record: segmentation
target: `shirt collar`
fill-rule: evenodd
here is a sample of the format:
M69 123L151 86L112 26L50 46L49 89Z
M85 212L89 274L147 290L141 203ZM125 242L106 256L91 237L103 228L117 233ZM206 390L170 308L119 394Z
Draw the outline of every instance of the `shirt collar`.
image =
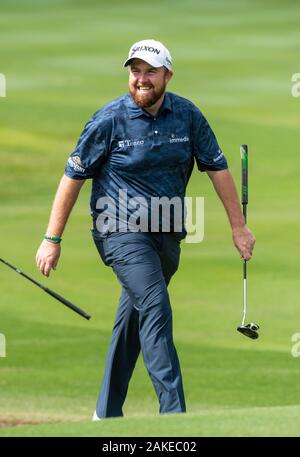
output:
M150 113L148 113L136 104L132 98L132 97L129 92L127 95L127 103L126 103L129 113L129 118L132 119L142 116L145 116L152 117ZM172 105L170 96L166 91L165 95L164 100L159 110L158 115L158 116L165 111L172 111Z

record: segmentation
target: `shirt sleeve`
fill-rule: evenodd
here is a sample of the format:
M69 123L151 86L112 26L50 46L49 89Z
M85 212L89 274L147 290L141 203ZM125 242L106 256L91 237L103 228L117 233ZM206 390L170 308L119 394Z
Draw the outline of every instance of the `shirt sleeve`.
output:
M100 167L105 160L107 156L110 141L111 125L110 119L99 119L96 113L86 124L81 134L75 149L68 158L65 170L65 175L74 179L84 179L93 178L97 173Z
M198 168L201 172L209 170L215 171L226 169L228 168L227 161L208 122L199 110L195 106L193 113L193 144L194 154Z

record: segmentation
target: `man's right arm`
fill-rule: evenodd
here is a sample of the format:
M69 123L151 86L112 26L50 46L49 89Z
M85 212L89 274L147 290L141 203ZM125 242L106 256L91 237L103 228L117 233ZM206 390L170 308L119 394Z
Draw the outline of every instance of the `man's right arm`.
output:
M76 201L82 186L85 181L84 179L80 180L72 179L64 175L61 180L56 194L52 208L49 222L47 230L47 234L51 236L61 237L69 216ZM55 244L51 241L43 240L36 254L36 263L42 274L48 277L50 273L51 269L55 270L60 256L61 249L60 244Z

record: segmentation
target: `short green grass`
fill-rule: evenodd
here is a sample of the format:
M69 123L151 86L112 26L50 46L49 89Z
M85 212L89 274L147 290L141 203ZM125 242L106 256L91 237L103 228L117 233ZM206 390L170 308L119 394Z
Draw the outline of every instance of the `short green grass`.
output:
M266 437L284 437L299 436L299 416L300 410L299 406L286 406L284 407L255 407L235 409L231 408L204 409L200 412L187 414L182 417L178 415L170 415L166 417L140 416L125 418L107 419L97 423L77 422L68 422L52 424L42 424L31 426L26 425L2 429L1 436L9 436L13 437L24 436L43 436L48 437L59 436L76 437L80 436L91 437L95 436L102 437L127 436L172 437L204 437L208 436L217 437L253 437L257 436Z
M0 264L0 332L6 336L7 358L0 358L0 423L7 423L0 430L2 436L299 436L300 360L291 356L292 335L299 331L299 255L298 172L299 164L298 141L300 100L291 97L291 75L300 71L298 55L300 7L297 2L199 1L110 2L91 0L64 1L2 0L0 22L0 71L7 77L7 98L0 98L0 151L1 157L0 228L1 256L90 312L93 318L88 322L73 313L5 266ZM255 255L249 266L248 295L249 309L248 318L261 324L260 340L247 340L235 330L242 316L242 265L231 241L231 235L225 215L207 177L194 171L188 190L188 195L205 197L205 240L199 245L183 244L180 268L170 286L174 315L174 335L182 367L188 412L183 415L160 416L153 388L140 357L133 377L124 409L125 417L90 424L101 380L120 289L112 272L100 263L90 235L89 200L90 182L83 189L64 235L62 256L57 272L47 280L41 277L34 264L35 253L45 229L54 193L68 155L74 147L82 127L91 114L104 104L127 90L127 76L121 65L133 41L152 36L166 43L173 53L175 74L169 89L194 101L206 114L228 159L233 174L240 189L240 167L239 144L249 144L250 180L249 224L257 238ZM24 425L8 427L16 421Z

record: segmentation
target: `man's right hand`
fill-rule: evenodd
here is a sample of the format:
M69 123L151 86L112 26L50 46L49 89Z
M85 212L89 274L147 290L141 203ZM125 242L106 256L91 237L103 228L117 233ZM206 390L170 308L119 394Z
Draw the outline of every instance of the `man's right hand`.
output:
M58 263L61 251L61 247L59 243L55 244L46 240L43 240L37 252L36 257L36 263L39 269L44 276L49 277L51 269L55 270Z

